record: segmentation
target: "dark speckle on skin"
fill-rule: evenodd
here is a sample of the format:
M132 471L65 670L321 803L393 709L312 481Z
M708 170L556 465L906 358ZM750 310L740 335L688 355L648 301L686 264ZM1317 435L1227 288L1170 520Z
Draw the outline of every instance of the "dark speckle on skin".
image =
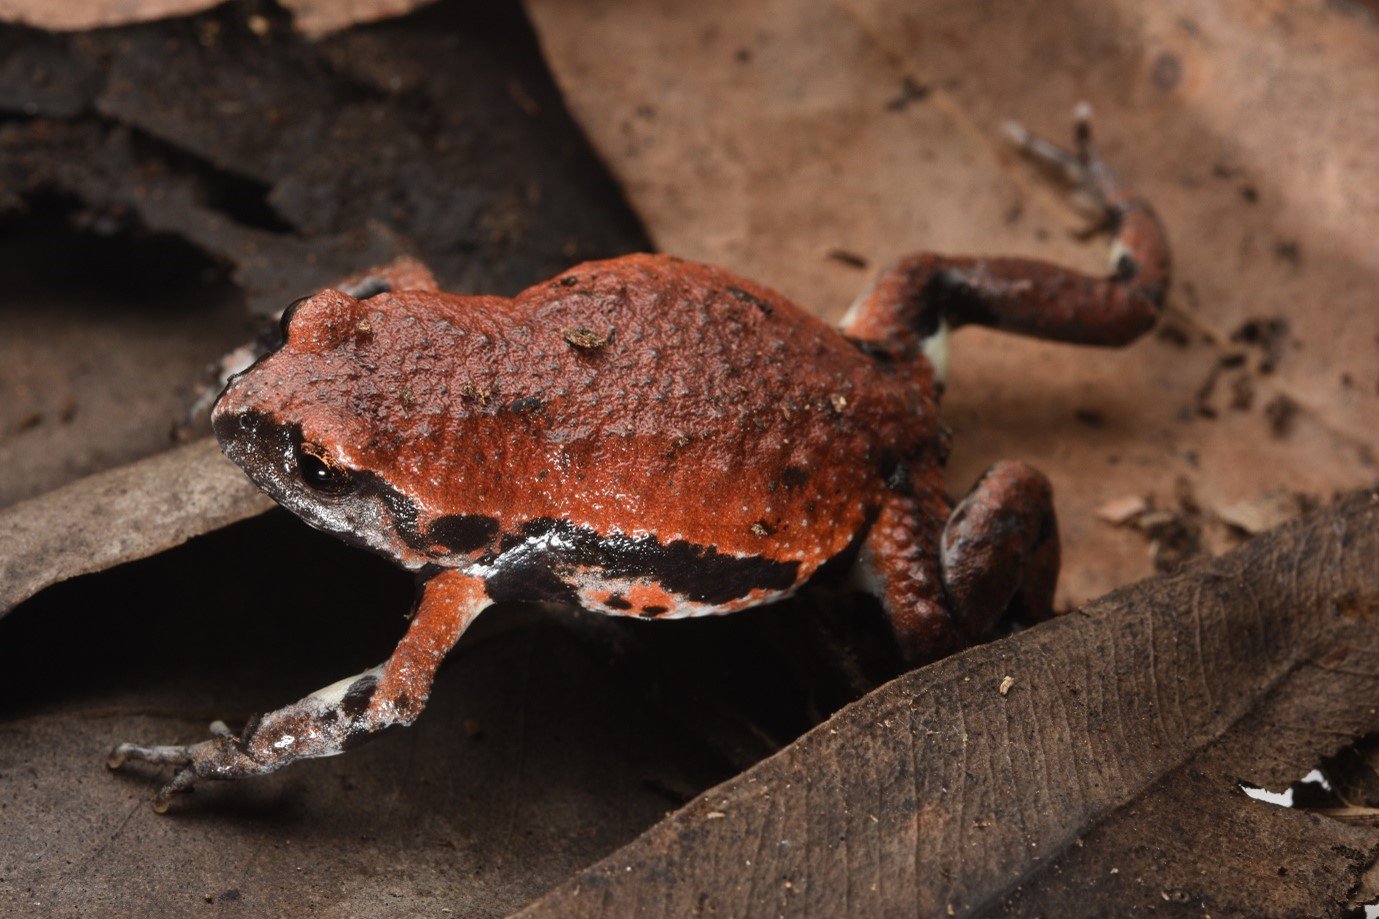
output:
M628 610L632 608L632 603L630 602L620 594L611 594L605 602L606 606L612 609L623 610Z
M650 618L654 618L662 615L668 611L667 607L659 605L649 605L643 607L641 615Z
M535 396L529 396L516 399L510 403L509 408L515 412L521 413L534 411L540 409L543 403L542 398Z
M356 718L366 710L373 696L377 686L377 677L372 674L366 674L353 681L340 701L339 708L350 719Z
M751 304L759 309L768 316L772 314L773 310L770 304L764 300L740 288L731 285L726 288L728 293L740 301Z

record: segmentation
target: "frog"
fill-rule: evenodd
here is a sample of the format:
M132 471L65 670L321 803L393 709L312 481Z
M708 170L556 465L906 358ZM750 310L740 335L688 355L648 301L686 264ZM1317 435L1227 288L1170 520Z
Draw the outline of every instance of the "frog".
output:
M257 486L310 525L385 556L418 576L418 598L405 634L385 662L251 720L236 734L218 721L204 742L176 746L119 743L107 759L112 770L134 760L175 767L153 801L158 812L201 782L266 775L298 760L338 754L421 715L446 655L486 607L513 602L552 604L647 620L724 615L782 600L834 573L876 597L905 660L919 666L986 639L1012 623L1033 624L1053 616L1061 547L1050 482L1020 460L999 461L956 503L948 497L944 470L952 438L939 416L950 333L968 324L1081 345L1126 346L1154 326L1164 304L1172 267L1164 227L1150 205L1121 184L1093 147L1086 117L1079 117L1070 149L1017 131L1016 145L1091 195L1113 240L1107 274L1085 274L1033 259L918 254L887 267L835 328L768 287L718 267L660 254L636 254L579 264L512 297L444 293L424 263L406 256L298 300L282 314L280 342L223 388L211 420L222 450Z

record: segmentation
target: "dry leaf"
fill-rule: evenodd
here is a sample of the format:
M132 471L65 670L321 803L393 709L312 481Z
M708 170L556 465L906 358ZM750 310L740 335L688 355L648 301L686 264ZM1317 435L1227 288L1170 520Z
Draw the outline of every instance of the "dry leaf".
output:
M0 616L45 587L76 576L142 558L180 544L190 538L267 510L273 502L248 481L241 471L222 456L215 441L209 438L82 480L0 511Z
M1143 496L1132 495L1114 499L1098 507L1095 512L1099 519L1116 526L1122 526L1143 515L1150 510L1150 505Z
M0 22L15 23L43 29L71 31L118 26L197 13L219 5L216 0L40 0L0 0ZM292 13L294 27L307 35L319 36L360 24L403 15L434 0L280 0L281 5ZM258 19L266 24L266 18L259 14ZM255 31L263 31L267 25L258 27Z
M1308 505L1301 495L1291 491L1279 490L1266 493L1255 499L1239 502L1217 510L1215 514L1221 521L1247 535L1257 534L1271 529L1304 512Z
M1358 495L1177 576L1142 582L1071 615L901 677L854 704L777 755L713 790L527 910L523 916L684 915L957 915L1128 915L1168 902L1191 914L1272 916L1336 915L1379 896L1371 870L1379 856L1379 828L1331 820L1250 799L1240 782L1279 790L1379 723L1374 704L1379 672L1379 492ZM1026 688L1004 699L987 691L1004 673Z

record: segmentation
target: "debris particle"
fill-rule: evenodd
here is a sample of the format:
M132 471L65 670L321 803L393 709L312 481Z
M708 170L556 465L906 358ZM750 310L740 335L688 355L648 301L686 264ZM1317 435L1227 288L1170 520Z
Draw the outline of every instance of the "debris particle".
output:
M1216 516L1229 527L1244 535L1253 535L1273 528L1307 510L1310 502L1304 495L1285 490L1276 490L1265 493L1254 499L1238 502L1216 511Z
M1279 259L1295 267L1301 263L1302 257L1300 245L1296 241L1290 240L1280 240L1275 244L1274 253Z
M1151 540L1150 555L1156 570L1165 573L1173 573L1188 561L1201 554L1201 519L1194 513L1166 511L1152 511L1145 514L1136 521L1136 527Z
M1101 412L1097 410L1088 408L1080 408L1075 411L1074 416L1077 421L1089 427L1096 428L1100 428L1105 427L1107 420L1105 415Z
M723 819L727 816L724 812L715 810L708 812L705 816L705 820Z
M608 336L601 335L585 327L579 326L565 329L561 332L563 337L570 345L582 350L595 350L604 346L609 341Z
M1245 412L1251 409L1254 402L1255 392L1252 377L1248 374L1242 374L1235 377L1231 383L1231 395L1230 408Z
M830 259L853 268L861 269L865 269L869 264L866 258L851 251L840 248L835 248L830 250L826 253L826 257Z
M1003 697L1007 696L1016 681L1012 676L1007 675L1002 680L998 689L999 694Z
M252 33L262 38L268 35L271 29L271 24L267 18L260 14L253 14L248 17L247 22L247 26Z
M1153 63L1150 74L1151 82L1161 91L1167 93L1177 88L1181 81L1183 73L1183 66L1179 57L1171 52L1163 52L1156 57Z
M1282 439L1291 432L1299 407L1297 403L1284 394L1278 394L1265 405L1264 413L1269 422L1272 434L1276 438Z
M829 400L832 407L835 412L840 415L844 412L848 403L846 397L841 394L834 393L829 396Z
M1178 347L1187 347L1191 342L1191 338L1187 330L1173 321L1171 317L1167 316L1160 323L1156 332L1156 337L1160 340Z
M921 102L927 98L932 91L931 87L918 83L909 76L904 76L902 80L901 92L895 98L887 102L885 106L886 110L892 112L902 111L914 102Z
M459 390L462 397L475 400L484 405L489 404L492 400L492 390L487 387L476 387L474 384L466 382L460 386Z
M1218 363L1213 365L1206 378L1194 393L1193 410L1199 416L1209 418L1217 418L1217 411L1211 404L1215 389L1222 372L1222 365Z
M1253 347L1258 348L1262 353L1258 368L1261 374L1270 374L1275 370L1282 356L1284 345L1288 339L1289 327L1287 320L1281 317L1251 318L1242 323L1230 336L1231 341Z
M1149 502L1143 497L1136 495L1130 495L1114 499L1103 504L1096 508L1095 513L1098 518L1105 522L1115 526L1126 526L1150 510Z

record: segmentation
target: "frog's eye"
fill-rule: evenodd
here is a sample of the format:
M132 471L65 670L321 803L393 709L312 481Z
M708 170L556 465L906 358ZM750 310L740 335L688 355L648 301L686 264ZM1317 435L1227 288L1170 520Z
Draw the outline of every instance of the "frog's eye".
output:
M316 444L305 442L298 446L296 453L298 466L302 480L312 489L328 496L337 497L347 495L355 490L356 482L349 470L333 464L326 458L324 449Z
M309 297L302 297L293 301L285 308L281 314L278 325L279 341L284 343L288 337L288 328L292 319L299 307L309 299Z

